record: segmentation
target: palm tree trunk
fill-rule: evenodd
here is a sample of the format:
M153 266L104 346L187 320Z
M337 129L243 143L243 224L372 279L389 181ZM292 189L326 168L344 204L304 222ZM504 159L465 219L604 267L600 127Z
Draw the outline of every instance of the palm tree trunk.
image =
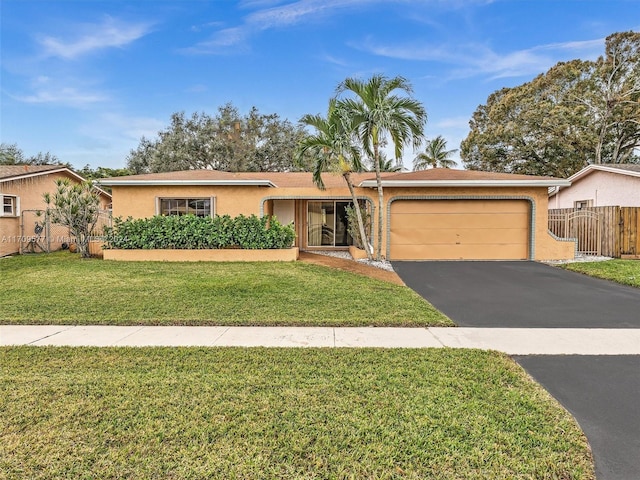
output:
M379 146L377 136L377 132L374 132L373 138L374 158L374 164L375 168L378 197L378 212L377 231L376 260L381 261L381 253L383 233L383 191L380 168L379 157Z
M352 199L356 213L358 228L363 247L366 253L368 260L372 260L372 254L366 233L363 220L362 215L355 191L352 183L350 177L350 172L343 173L343 177L348 186Z

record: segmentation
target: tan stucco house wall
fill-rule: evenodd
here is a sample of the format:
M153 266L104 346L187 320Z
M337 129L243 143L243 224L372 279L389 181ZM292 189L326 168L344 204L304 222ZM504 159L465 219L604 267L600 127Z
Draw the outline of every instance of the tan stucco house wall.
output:
M313 184L309 173L243 173L235 174L207 171L192 171L119 177L100 181L112 188L114 217L144 218L159 214L160 200L170 198L205 198L213 200L213 213L219 215L263 215L276 213L280 220L294 221L297 234L296 244L301 250L314 249L308 245L307 230L309 218L308 205L311 201L351 201L349 191L340 176L324 174L326 189L322 191ZM383 237L382 254L389 257L390 227L393 223L391 216L391 205L395 202L410 200L447 202L452 200L495 201L499 209L501 200L519 200L525 205L527 218L526 259L543 260L574 258L575 242L558 241L548 233L548 190L550 185L567 184L564 180L527 176L439 169L420 172L385 174ZM377 232L377 194L372 173L353 174L357 197L370 207L373 221L372 231Z
M60 179L67 179L75 183L83 182L83 178L67 168L56 165L37 166L19 165L12 165L8 166L0 166L0 207L4 207L4 201L7 197L7 210L10 204L14 205L11 211L0 211L0 257L20 252L21 240L34 235L35 223L39 219L34 215L21 215L26 211L44 210L47 206L42 196L48 192L53 193L56 188L55 182ZM101 209L105 210L110 208L111 198L106 192L100 191Z

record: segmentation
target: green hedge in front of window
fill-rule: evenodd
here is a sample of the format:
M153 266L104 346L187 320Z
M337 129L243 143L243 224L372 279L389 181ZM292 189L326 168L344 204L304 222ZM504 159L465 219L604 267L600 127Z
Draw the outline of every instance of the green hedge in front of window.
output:
M230 248L253 249L283 249L292 247L295 239L295 231L292 225L281 225L275 217L240 216L233 218L227 215L213 217L198 217L194 215L174 216L157 216L141 219L114 219L113 227L105 227L105 249L219 249Z

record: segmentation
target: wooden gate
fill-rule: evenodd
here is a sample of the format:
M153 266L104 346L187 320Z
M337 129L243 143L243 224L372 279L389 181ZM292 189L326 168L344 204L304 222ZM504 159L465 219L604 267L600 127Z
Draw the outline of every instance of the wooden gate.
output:
M640 258L640 207L602 206L604 207L589 207L581 209L555 209L549 210L549 228L552 233L563 238L577 238L580 244L582 237L582 245L579 245L579 251L595 251L596 249L589 246L590 239L599 237L599 255L620 258ZM575 223L576 215L593 216L589 214L597 214L600 219L596 222L581 219L582 225L572 232L569 217L573 217ZM591 232L584 232L580 229L591 228Z
M619 239L619 244L620 256L627 256L637 258L640 253L640 237L637 232L640 228L640 221L639 208L622 207L620 208L618 225L620 234Z
M593 211L584 209L576 210L573 209L565 212L549 212L549 230L558 237L564 239L572 239L577 240L577 253L583 255L601 255L601 234L600 213Z

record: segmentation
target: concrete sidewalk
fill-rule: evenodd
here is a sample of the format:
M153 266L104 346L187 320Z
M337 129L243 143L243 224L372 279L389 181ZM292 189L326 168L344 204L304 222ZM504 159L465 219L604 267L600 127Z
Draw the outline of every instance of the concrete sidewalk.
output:
M588 329L536 328L532 329L514 328L446 328L442 327L424 328L293 327L161 326L106 326L0 325L0 346L20 345L43 346L90 346L105 347L124 346L133 347L156 346L255 347L375 347L398 348L437 348L442 347L487 349L500 351L512 355L553 355L564 354L587 355L623 355L640 354L640 329Z

